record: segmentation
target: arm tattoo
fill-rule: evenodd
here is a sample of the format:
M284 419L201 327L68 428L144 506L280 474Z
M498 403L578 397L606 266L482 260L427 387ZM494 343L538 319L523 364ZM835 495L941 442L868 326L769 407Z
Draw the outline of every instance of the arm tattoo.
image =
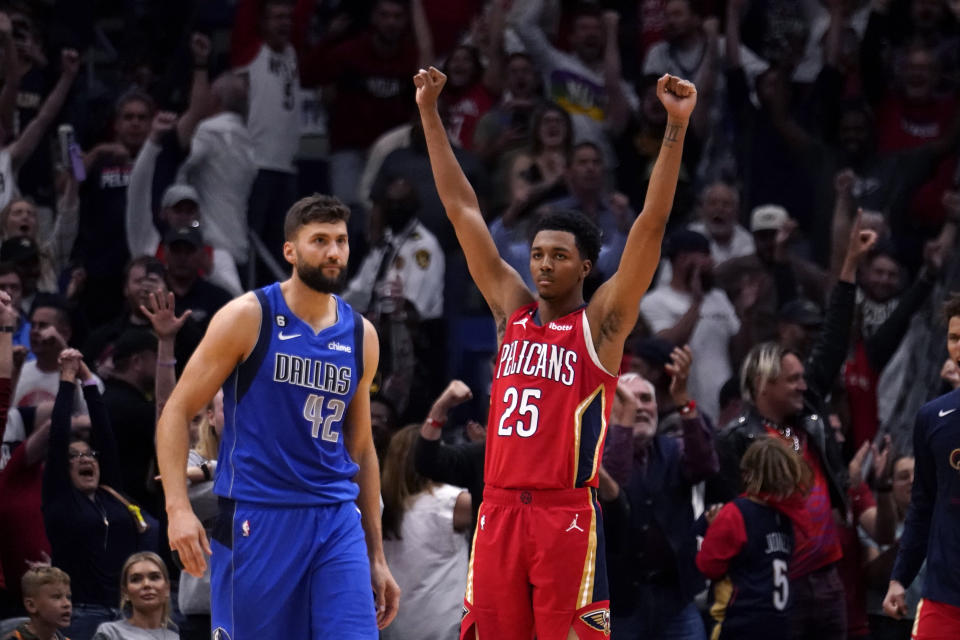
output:
M679 136L682 128L680 124L672 124L668 123L667 125L663 143L663 146L671 147L679 140Z

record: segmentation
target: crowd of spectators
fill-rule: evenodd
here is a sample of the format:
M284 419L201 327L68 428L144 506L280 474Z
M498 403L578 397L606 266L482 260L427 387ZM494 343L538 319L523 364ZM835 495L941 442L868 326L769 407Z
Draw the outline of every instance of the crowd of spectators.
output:
M794 638L907 638L910 624L883 617L880 606L912 484L912 427L921 404L960 383L958 363L946 358L941 304L960 284L960 166L960 3L953 0L254 0L170 1L0 0L0 592L0 620L31 616L31 629L74 638L209 637L209 580L181 574L168 554L154 440L156 417L213 314L236 294L284 277L282 218L295 199L314 192L332 193L350 206L351 279L343 296L378 327L382 352L372 400L374 434L383 469L384 527L391 566L415 612L401 612L387 638L453 638L460 617L456 599L483 486L483 444L495 331L437 195L414 98L413 73L432 63L449 76L440 110L456 155L478 196L498 250L529 284L528 230L546 210L577 210L602 229L602 248L585 293L615 271L630 225L640 211L667 118L655 95L657 78L666 72L696 82L698 95L660 265L625 353L600 490L607 526L614 638L705 637L705 578L695 562L698 518L740 495L740 458L759 435L792 440L816 474L816 545L798 543L789 570ZM212 488L223 409L216 402L196 419L189 469L191 501L207 528L217 519ZM72 616L59 609L65 587L73 592Z

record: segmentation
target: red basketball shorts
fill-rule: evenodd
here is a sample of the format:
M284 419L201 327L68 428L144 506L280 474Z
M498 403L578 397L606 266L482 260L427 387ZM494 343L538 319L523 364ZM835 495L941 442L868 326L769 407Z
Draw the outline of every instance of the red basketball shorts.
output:
M960 607L926 599L922 599L918 605L912 635L912 640L957 640L960 636Z
M572 627L581 640L609 637L609 598L606 574L604 541L600 510L592 489L535 491L497 489L487 486L479 512L468 574L460 639L474 640L474 628L481 640L565 640Z

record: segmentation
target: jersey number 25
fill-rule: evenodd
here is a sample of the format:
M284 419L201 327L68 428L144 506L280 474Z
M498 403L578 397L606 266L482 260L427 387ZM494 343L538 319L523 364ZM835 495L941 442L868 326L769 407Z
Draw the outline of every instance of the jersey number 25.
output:
M518 436L526 438L532 436L538 428L539 414L539 407L531 401L541 399L541 390L536 388L528 388L521 391L514 387L507 387L502 400L507 406L503 410L497 433L501 436L510 436L515 431ZM518 419L511 421L511 419L516 410Z

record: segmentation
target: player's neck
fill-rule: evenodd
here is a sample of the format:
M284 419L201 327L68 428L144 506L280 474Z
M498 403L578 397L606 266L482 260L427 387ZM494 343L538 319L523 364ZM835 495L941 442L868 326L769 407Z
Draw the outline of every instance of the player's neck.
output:
M335 323L337 319L337 308L336 301L333 295L316 291L294 277L280 284L282 294L291 311L301 320L306 323L317 332Z
M540 298L538 302L538 308L541 324L544 325L559 318L567 315L584 305L583 293L578 291L563 299L553 300L547 300Z

